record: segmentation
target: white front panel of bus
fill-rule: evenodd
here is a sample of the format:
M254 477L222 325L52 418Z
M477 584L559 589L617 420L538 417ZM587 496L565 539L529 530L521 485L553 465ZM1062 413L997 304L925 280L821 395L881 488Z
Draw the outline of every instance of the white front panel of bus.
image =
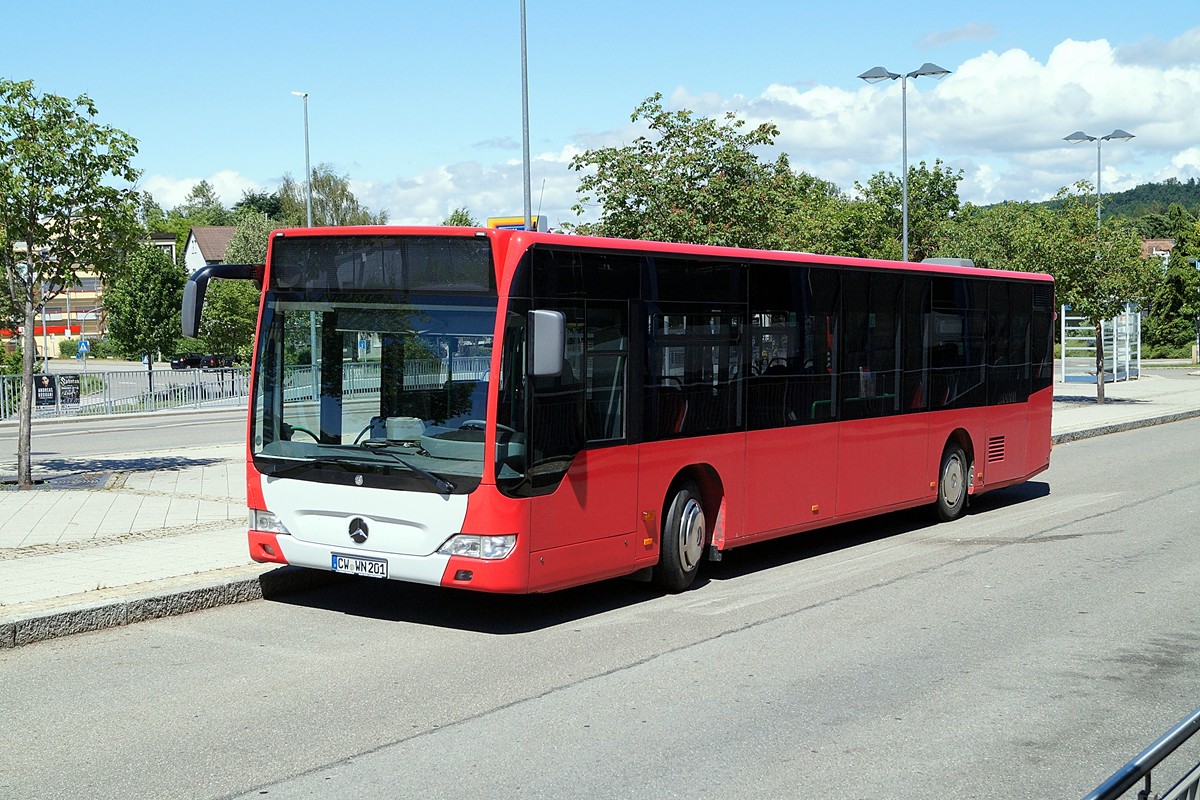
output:
M467 509L467 495L444 496L432 493L368 488L263 476L262 481L263 494L268 510L274 513L297 541L349 551L360 549L382 553L422 557L432 555L452 535L461 532ZM351 537L351 522L358 518L367 524L367 540L357 544Z

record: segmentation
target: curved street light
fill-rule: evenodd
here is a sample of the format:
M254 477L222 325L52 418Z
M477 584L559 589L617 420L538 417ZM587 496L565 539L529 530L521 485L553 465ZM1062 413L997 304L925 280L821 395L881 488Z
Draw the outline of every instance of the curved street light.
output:
M908 261L908 169L907 146L907 79L925 76L940 79L951 73L946 69L927 61L916 70L903 74L893 73L881 66L876 66L857 77L871 84L887 80L901 79L902 91L902 255L903 261Z
M1065 136L1064 140L1074 144L1086 141L1096 141L1097 153L1097 179L1096 183L1097 199L1097 227L1099 232L1101 224L1101 148L1103 141L1128 141L1136 136L1121 129L1116 129L1111 133L1101 137L1091 136L1080 130Z

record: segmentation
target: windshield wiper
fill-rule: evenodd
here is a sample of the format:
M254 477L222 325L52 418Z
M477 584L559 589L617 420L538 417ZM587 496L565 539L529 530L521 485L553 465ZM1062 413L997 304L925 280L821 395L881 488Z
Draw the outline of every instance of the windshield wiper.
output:
M388 450L375 446L366 449L386 456L401 464L429 482L442 492L448 494L452 492L456 487L454 483L415 464Z
M331 466L350 468L379 463L376 459L365 460L357 455L324 455L303 459L286 459L291 463L276 465L263 471L271 477L284 477L307 469ZM364 449L373 455L382 455L403 466L432 485L443 493L448 494L454 491L456 484L406 460L393 453L377 449ZM272 459L278 456L267 456Z
M286 463L273 465L261 471L272 477L285 476L307 469L318 467L358 465L362 464L362 460L348 456L325 455L317 457L300 459L292 458L286 458ZM280 459L280 456L265 456L271 459Z

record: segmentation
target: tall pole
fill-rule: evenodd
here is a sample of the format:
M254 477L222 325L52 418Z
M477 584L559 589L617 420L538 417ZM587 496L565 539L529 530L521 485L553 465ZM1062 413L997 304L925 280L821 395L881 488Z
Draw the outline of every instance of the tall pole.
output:
M312 214L312 174L310 162L309 128L308 113L308 92L292 91L293 95L301 97L303 101L303 111L306 171L305 175L306 197L306 227L313 227Z
M906 262L909 260L909 234L908 227L909 215L908 186L909 176L907 150L907 83L908 75L903 75L901 79L902 89L902 260Z
M523 179L524 225L525 230L530 230L532 226L529 119L528 80L526 29L526 0L520 0L520 12L521 74L522 114Z
M1097 225L1096 260L1099 267L1102 256L1101 236L1102 232L1102 197L1101 182L1102 174L1101 151L1102 143L1107 140L1128 141L1135 136L1121 129L1116 129L1111 133L1101 137L1091 136L1080 130L1065 136L1064 140L1074 144L1086 141L1095 141L1097 149L1097 180L1096 184L1097 200ZM1097 403L1105 403L1104 381L1105 369L1103 320L1094 320L1095 328L1095 371L1097 390Z
M1095 141L1097 149L1096 161L1097 165L1097 179L1096 183L1097 203L1097 228L1099 233L1102 221L1102 189L1101 185L1102 173L1101 148L1104 141L1129 141L1136 136L1121 129L1115 129L1112 133L1099 137L1089 135L1080 130L1068 135L1064 140L1073 143L1081 143L1087 141Z
M885 80L900 80L902 88L902 260L909 261L909 213L908 190L909 177L907 149L907 79L927 76L940 79L951 72L930 62L926 62L918 69L905 74L893 73L879 65L857 77L869 83L875 83Z

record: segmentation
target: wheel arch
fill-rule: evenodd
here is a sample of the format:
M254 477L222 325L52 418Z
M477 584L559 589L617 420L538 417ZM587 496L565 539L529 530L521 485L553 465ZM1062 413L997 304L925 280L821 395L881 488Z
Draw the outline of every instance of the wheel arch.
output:
M701 494L702 504L706 517L710 522L710 529L717 519L724 496L724 487L720 475L710 464L697 463L681 468L671 481L662 499L662 513L664 520L671 501L680 486L689 480L696 485Z
M941 449L938 453L938 462L940 466L941 455L945 452L946 447L953 443L958 444L963 450L968 462L972 467L972 471L971 476L973 485L975 454L973 440L969 432L965 428L959 427L952 430L948 433Z

